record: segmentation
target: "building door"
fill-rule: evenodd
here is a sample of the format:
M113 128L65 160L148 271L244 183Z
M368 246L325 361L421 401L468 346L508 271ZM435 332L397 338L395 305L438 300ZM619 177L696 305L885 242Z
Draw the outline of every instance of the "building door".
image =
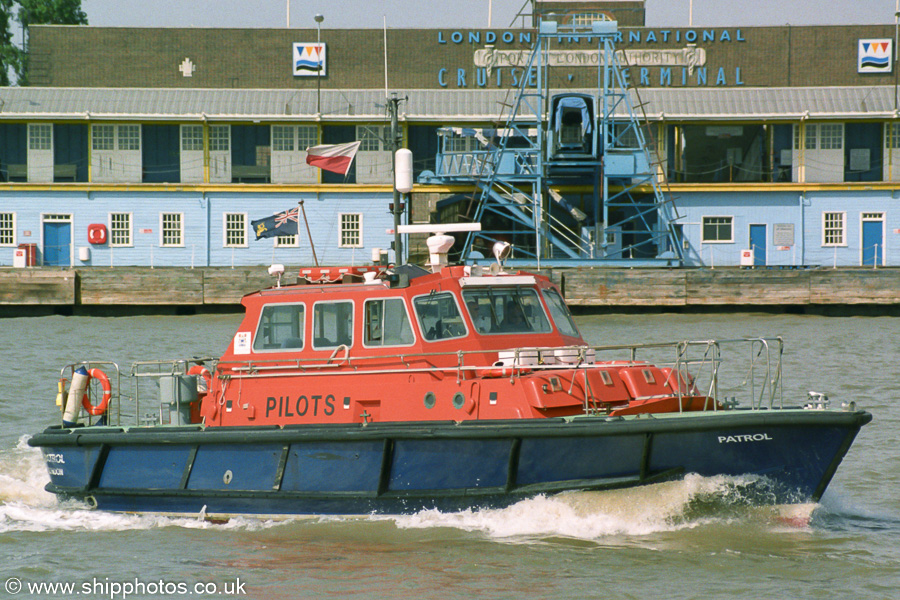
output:
M767 226L764 224L751 224L749 235L750 246L753 252L754 266L766 266L766 230Z
M864 213L862 216L862 265L867 266L883 265L884 247L884 217L883 213Z
M47 266L71 266L71 217L67 215L47 215L44 220L43 227L43 264Z

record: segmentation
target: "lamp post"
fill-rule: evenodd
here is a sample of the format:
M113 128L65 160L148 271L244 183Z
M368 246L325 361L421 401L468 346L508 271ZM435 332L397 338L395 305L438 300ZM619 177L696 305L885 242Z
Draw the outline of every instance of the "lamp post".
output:
M324 20L324 16L321 14L316 14L314 18L317 28L317 57L318 61L317 70L317 115L321 116L321 81L323 62L322 64L321 45L321 24Z

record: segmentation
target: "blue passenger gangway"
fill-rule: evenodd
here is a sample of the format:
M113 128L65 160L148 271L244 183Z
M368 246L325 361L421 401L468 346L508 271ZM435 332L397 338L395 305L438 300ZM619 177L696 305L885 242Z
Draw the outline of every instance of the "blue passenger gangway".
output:
M520 66L525 73L501 129L446 127L440 130L441 143L434 174L427 181L449 184L474 184L474 192L456 212L458 219L482 223L482 231L469 233L462 252L463 261L489 255L488 250L497 240L512 243L515 249L511 261L546 266L593 263L613 265L657 265L680 266L683 259L677 211L670 194L663 194L664 172L645 131L646 120L638 116L614 47L618 29L616 21L596 21L590 27L562 25L554 21L540 22L535 45ZM551 92L547 89L552 60L550 42L561 37L598 39L597 88L593 93ZM570 190L590 188L593 196L586 202L576 199Z

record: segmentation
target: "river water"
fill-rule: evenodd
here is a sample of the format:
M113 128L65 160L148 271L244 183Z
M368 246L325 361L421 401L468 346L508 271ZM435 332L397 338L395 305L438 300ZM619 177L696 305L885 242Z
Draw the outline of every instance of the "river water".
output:
M863 429L820 504L787 511L749 507L729 497L734 483L724 479L689 477L684 481L622 491L531 499L505 509L444 514L431 511L401 517L305 518L280 523L241 517L219 525L192 518L122 515L92 511L79 504L60 504L42 489L48 479L39 451L27 447L24 439L60 418L53 402L60 366L79 359L115 359L121 366L140 359L220 355L240 321L239 315L11 318L0 320L0 501L0 598L241 598L270 600L300 598L509 598L708 599L811 598L900 599L900 406L897 399L900 319L888 317L834 317L743 314L722 315L590 315L576 318L587 340L594 344L779 335L786 339L785 389L804 398L808 389L826 392L837 402L853 400L874 414L874 421ZM37 585L73 585L72 592Z

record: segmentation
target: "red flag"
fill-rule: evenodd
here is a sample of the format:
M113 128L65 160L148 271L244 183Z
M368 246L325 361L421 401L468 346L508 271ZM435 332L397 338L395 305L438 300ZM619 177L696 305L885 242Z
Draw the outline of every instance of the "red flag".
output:
M346 175L349 170L354 157L360 145L359 141L350 143L333 145L319 145L308 148L306 160L307 164L326 170Z

